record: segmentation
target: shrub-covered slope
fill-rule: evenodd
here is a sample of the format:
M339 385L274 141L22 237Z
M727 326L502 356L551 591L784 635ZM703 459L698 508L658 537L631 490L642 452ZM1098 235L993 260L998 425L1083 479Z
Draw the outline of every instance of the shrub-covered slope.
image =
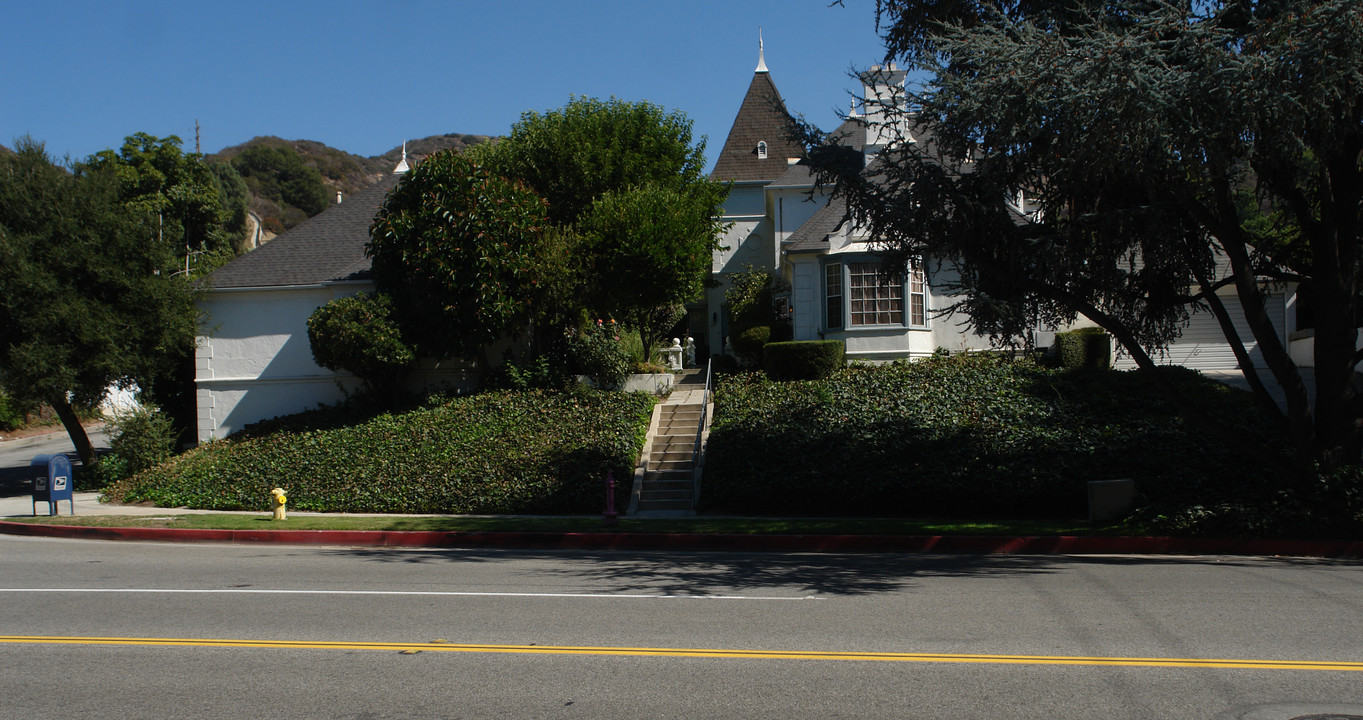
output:
M1261 492L1273 471L1246 457L1242 448L1224 448L1184 422L1136 373L1059 371L988 356L956 357L907 364L847 368L822 381L775 383L756 375L737 375L719 383L700 501L704 511L733 513L815 515L1071 517L1085 515L1087 481L1134 477L1146 498L1215 493ZM1271 424L1253 407L1248 395L1206 380L1191 372L1170 368L1171 379L1184 391L1234 425L1250 447L1283 458Z
M629 491L630 473L645 439L653 398L641 394L578 392L492 392L442 401L407 413L382 415L357 422L345 422L345 411L318 411L276 422L236 438L210 443L118 484L106 491L108 499L126 503L150 501L159 505L228 510L267 510L270 488L281 487L288 491L290 509L316 511L418 513L596 513L604 507L606 471L613 471L617 482L617 506L623 508Z

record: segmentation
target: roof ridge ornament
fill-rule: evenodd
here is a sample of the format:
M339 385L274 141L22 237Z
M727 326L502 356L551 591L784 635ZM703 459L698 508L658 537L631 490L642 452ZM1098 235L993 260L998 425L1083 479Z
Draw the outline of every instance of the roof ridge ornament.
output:
M400 174L405 173L410 169L407 161L406 140L404 140L402 146L402 154L400 162L398 163L393 172L395 174Z
M764 50L761 27L759 27L759 61L755 72L760 73L764 73L769 72L764 60Z

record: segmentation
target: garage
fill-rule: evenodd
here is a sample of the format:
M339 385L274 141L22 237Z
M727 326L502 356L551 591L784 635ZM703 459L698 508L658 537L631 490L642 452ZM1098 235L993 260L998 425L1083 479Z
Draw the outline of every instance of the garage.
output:
M1166 354L1152 357L1157 364L1178 365L1201 370L1238 370L1238 363L1217 322L1210 310L1195 312L1181 336L1169 345ZM1267 367L1242 312L1239 297L1233 294L1219 294L1255 366L1261 368ZM1270 292L1267 299L1267 310L1280 339L1286 344L1287 324L1287 292ZM1125 351L1117 353L1114 365L1116 369L1132 369L1137 365Z

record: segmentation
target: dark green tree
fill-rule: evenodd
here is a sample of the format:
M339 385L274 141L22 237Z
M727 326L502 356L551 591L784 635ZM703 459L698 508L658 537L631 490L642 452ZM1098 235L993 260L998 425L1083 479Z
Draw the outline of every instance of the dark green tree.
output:
M494 143L487 143L467 149L470 156L503 176L521 179L549 203L549 220L558 225L574 225L604 193L648 184L680 189L708 181L704 177L704 142L692 142L692 123L682 112L668 112L652 103L575 97L563 108L541 114L531 111L524 113L507 136Z
M222 208L224 229L236 254L242 254L251 248L246 247L249 208L251 197L250 190L245 181L229 162L218 161L209 163L208 167L213 174L217 184L220 204Z
M565 107L544 113L526 112L504 139L470 148L467 153L498 173L522 180L548 201L548 218L567 243L565 257L572 261L574 293L564 295L557 304L559 322L571 322L585 313L589 317L617 316L650 338L667 329L641 326L647 310L698 298L722 229L718 221L727 189L704 178L704 140L693 142L691 121L681 112L668 112L652 103L573 97Z
M85 171L110 174L117 179L119 197L127 212L154 222L161 237L181 246L182 270L188 269L189 274L199 276L231 259L233 252L232 236L224 227L225 213L221 203L218 180L199 154L181 152L181 139L175 136L157 138L145 133L137 133L127 138L119 151L105 150L90 157L81 167Z
M72 406L97 404L111 386L137 384L145 390L152 389L192 344L197 329L193 287L179 269L181 240L163 237L149 212L130 212L124 195L126 178L107 162L77 167L74 173L50 160L41 144L22 137L13 155L0 155L0 382L16 400L46 402L56 410L82 459L89 464L94 452Z
M554 252L554 244L545 241L545 202L525 185L502 177L449 149L427 158L405 176L388 197L375 218L367 253L372 257L377 290L392 297L402 335L423 355L435 357L461 356L475 358L499 337L524 331L564 266L563 257Z
M594 290L588 302L603 315L619 318L638 330L644 349L651 350L676 320L675 313L657 313L657 308L680 305L701 298L720 232L724 190L714 183L695 183L681 191L664 186L646 185L602 194L591 206L580 222L586 271L594 280L586 285Z
M967 314L978 330L997 336L1017 335L1038 318L1060 324L1083 314L1114 335L1142 368L1178 333L1195 306L1214 312L1263 406L1277 412L1268 394L1216 290L1233 287L1272 378L1286 392L1286 420L1304 470L1313 459L1329 467L1360 462L1363 424L1355 372L1360 283L1360 200L1363 196L1363 17L1355 0L1162 2L1145 0L1086 0L1076 3L918 0L877 0L877 19L890 59L902 59L931 78L908 104L912 113L888 112L889 130L913 131L866 172L851 166L836 139L804 127L820 177L846 199L851 217L877 239L895 262L918 256L950 259L960 266L963 301L953 309ZM1314 300L1316 393L1312 399L1265 310L1265 279L1298 282ZM1041 216L1029 220L1008 205L1017 190L1026 190Z

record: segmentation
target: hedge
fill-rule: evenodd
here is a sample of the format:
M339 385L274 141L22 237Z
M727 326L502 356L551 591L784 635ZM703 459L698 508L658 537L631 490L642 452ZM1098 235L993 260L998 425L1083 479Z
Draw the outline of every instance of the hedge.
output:
M1111 337L1100 327L1088 327L1055 334L1056 357L1058 366L1065 369L1094 368L1106 369L1111 367Z
M111 487L105 495L113 501L224 510L267 510L270 488L287 489L291 508L305 511L456 514L515 513L599 513L604 506L606 472L615 473L618 508L628 500L630 474L645 439L654 399L646 394L569 391L492 392L437 402L418 410L351 421L347 409L315 412L278 421L240 437L206 444Z
M832 340L823 341L805 341L775 342L766 344L763 350L763 368L767 375L775 380L817 380L828 376L844 364L845 347L842 341Z

